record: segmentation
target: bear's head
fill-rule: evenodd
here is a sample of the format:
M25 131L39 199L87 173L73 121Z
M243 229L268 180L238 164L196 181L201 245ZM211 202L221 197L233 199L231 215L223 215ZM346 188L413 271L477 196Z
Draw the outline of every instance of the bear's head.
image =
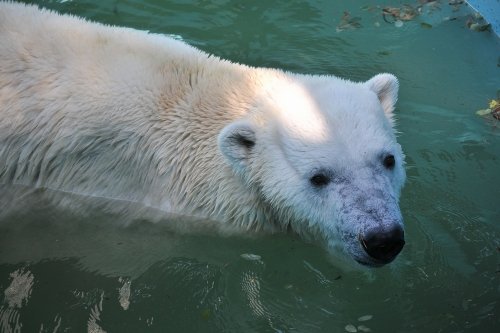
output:
M248 189L257 193L258 198L270 208L277 223L306 237L318 240L333 254L343 252L362 264L369 266L380 266L390 262L398 255L405 243L402 217L398 203L401 189L405 181L404 155L400 146L397 142L393 124L393 111L398 92L398 80L391 74L379 74L366 82L356 83L334 77L283 74L262 83L262 89L247 116L228 125L219 134L218 143L223 156Z

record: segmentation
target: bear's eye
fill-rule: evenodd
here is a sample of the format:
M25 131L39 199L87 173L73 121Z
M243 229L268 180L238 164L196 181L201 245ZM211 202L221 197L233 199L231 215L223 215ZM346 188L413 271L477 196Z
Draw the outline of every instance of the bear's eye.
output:
M388 155L384 158L383 163L385 168L390 169L394 168L395 164L395 157L392 155Z
M322 187L327 185L330 183L331 179L329 176L323 173L320 173L316 174L310 178L310 182L313 186L318 187Z

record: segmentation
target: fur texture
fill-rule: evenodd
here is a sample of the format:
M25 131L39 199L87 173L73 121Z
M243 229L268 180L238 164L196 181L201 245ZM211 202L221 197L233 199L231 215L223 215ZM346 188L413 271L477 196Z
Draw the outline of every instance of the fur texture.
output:
M106 26L20 4L2 2L0 6L0 184L21 185L142 203L168 212L211 220L220 231L264 230L275 231L289 229L324 244L330 252L345 252L357 259L367 259L357 239L359 233L373 225L388 223L403 224L398 205L399 193L404 181L404 157L394 135L392 115L399 85L394 75L380 74L365 83L356 83L329 76L299 75L272 69L254 68L221 60L171 38L130 29ZM325 173L331 182L321 187L311 186L311 177L319 171ZM396 165L391 171L382 166L383 155L395 155Z

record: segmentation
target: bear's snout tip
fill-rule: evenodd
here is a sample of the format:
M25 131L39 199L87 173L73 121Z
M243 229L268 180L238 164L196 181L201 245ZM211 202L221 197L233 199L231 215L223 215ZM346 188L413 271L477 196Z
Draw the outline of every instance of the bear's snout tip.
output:
M403 227L396 225L389 229L381 227L373 228L359 234L359 240L365 252L379 264L386 264L394 260L397 255L401 252L405 244Z

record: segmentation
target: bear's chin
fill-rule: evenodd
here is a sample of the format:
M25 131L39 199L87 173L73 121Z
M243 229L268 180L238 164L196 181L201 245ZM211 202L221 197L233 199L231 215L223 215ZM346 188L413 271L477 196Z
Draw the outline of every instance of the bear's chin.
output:
M367 261L367 260L355 258L355 261L359 264L365 267L372 268L377 268L382 267L389 263L393 261L392 259L390 262L379 262L372 260Z
M354 270L363 269L380 268L389 264L395 260L398 256L386 261L378 260L369 256L361 247L356 247L351 244L344 248L336 247L329 247L326 249L328 253L329 260L333 265L338 266L342 268Z

